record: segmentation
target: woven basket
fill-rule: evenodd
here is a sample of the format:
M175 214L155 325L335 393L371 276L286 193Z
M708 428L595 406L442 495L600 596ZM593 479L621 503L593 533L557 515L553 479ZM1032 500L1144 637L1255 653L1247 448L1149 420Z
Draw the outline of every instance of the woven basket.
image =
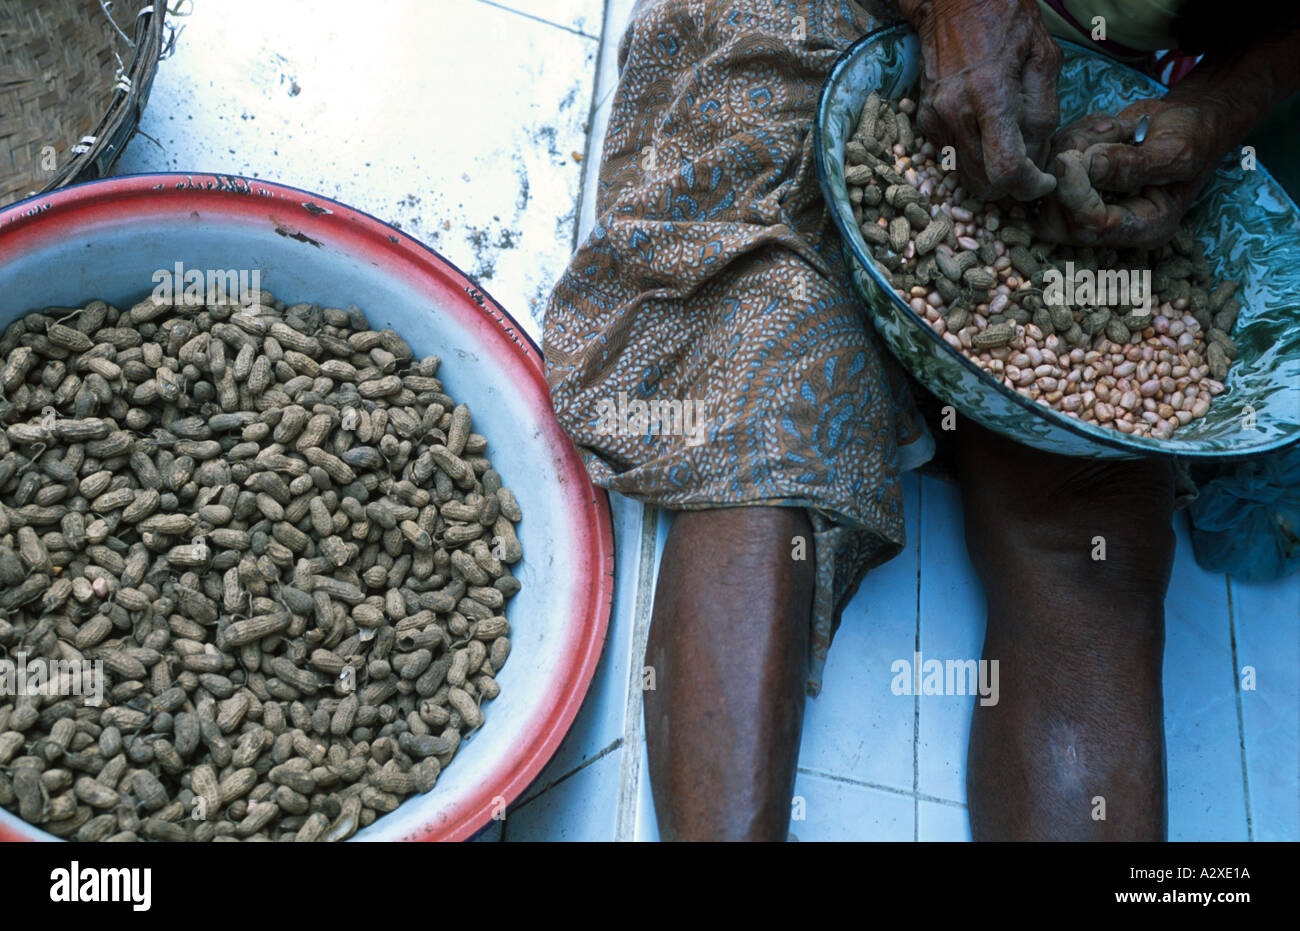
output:
M165 0L103 0L0 0L0 207L35 194L107 174L138 125L163 47Z

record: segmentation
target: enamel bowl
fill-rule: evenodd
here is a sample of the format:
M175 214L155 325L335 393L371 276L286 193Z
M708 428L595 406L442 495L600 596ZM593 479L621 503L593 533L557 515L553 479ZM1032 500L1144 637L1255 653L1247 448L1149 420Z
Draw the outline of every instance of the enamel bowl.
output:
M845 143L851 138L866 98L873 91L894 99L916 86L920 68L919 41L906 26L880 30L864 37L842 54L822 92L817 115L815 149L820 182L867 313L886 344L912 376L943 401L984 426L1014 440L1048 452L1096 458L1128 458L1159 453L1194 460L1225 460L1280 448L1300 439L1300 209L1262 166L1250 171L1226 158L1189 216L1216 273L1238 281L1242 309L1233 335L1240 355L1206 417L1179 428L1169 440L1138 437L1087 423L1033 402L989 377L949 345L886 284L854 222L843 173ZM1059 86L1062 123L1068 123L1100 108L1114 113L1135 100L1164 94L1165 88L1143 74L1070 42L1060 41L1065 56Z
M375 328L392 327L406 338L418 356L435 353L444 361L438 373L452 396L470 405L477 430L488 437L492 462L519 499L524 515L518 531L525 557L513 569L523 588L509 605L512 653L499 675L500 697L485 705L486 723L462 747L430 793L412 798L356 835L359 840L458 840L470 837L523 791L553 754L581 705L603 645L611 603L613 551L607 498L592 485L576 451L553 417L539 350L519 325L474 282L427 247L385 223L342 204L286 186L232 176L161 174L122 177L75 186L0 210L0 327L45 305L78 306L96 296L125 308L149 294L155 269L259 269L262 286L289 303L304 301L362 308ZM0 840L53 839L6 811L0 811Z

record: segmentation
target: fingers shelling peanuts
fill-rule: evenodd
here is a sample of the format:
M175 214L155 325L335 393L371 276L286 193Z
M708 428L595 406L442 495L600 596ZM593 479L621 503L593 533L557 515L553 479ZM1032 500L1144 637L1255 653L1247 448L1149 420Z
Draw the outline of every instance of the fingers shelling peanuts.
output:
M1036 241L1023 205L983 204L964 194L955 171L943 171L934 145L912 131L908 116L916 110L912 100L887 101L872 93L865 105L855 134L846 145L845 175L854 218L879 267L898 294L945 342L1007 388L1062 413L1133 435L1167 439L1180 427L1206 414L1238 353L1231 335L1240 309L1233 282L1214 282L1201 245L1184 226L1169 244L1154 251L1075 248ZM1131 275L1150 270L1151 310L1133 306L1059 301L1060 291L1048 287L1052 268L1064 279L1100 281L1121 269Z

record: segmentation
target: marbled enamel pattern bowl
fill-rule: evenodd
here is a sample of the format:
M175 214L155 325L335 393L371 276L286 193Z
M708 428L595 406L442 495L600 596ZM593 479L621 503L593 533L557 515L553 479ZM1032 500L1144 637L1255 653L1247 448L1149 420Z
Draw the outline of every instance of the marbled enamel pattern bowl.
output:
M886 284L853 220L844 177L844 149L855 128L865 99L873 90L894 99L916 87L920 65L918 38L908 27L892 27L864 36L840 57L822 92L817 115L815 148L820 182L868 316L894 355L921 384L964 415L1009 438L1049 452L1096 458L1127 458L1156 454L1203 460L1224 460L1273 450L1300 440L1300 209L1262 166L1250 171L1227 158L1194 205L1190 218L1215 272L1239 282L1238 296L1243 306L1233 335L1240 353L1226 381L1226 391L1215 399L1206 417L1182 427L1168 440L1138 437L1088 423L1033 402L986 375L947 343ZM1142 74L1074 44L1061 41L1065 56L1059 87L1063 124L1101 108L1114 113L1135 100L1163 94L1165 88Z

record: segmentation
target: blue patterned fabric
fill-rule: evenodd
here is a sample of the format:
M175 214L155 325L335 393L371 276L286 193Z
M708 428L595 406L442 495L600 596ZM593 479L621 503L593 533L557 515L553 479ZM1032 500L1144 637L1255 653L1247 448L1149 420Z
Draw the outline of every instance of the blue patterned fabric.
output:
M1188 509L1192 527L1191 535L1196 561L1204 569L1224 572L1245 581L1272 581L1300 570L1300 444L1235 466L1202 487L1198 498Z
M619 48L620 69L601 163L595 226L553 291L545 316L544 348L556 417L585 455L593 480L611 490L677 510L767 504L809 509L815 532L811 548L816 571L808 687L815 695L839 611L867 569L894 556L904 544L900 472L927 459L934 449L905 377L865 320L819 189L813 159L813 122L819 92L837 57L874 24L859 3L809 0L645 0L638 7ZM671 404L702 415L695 437L674 418L637 417Z

